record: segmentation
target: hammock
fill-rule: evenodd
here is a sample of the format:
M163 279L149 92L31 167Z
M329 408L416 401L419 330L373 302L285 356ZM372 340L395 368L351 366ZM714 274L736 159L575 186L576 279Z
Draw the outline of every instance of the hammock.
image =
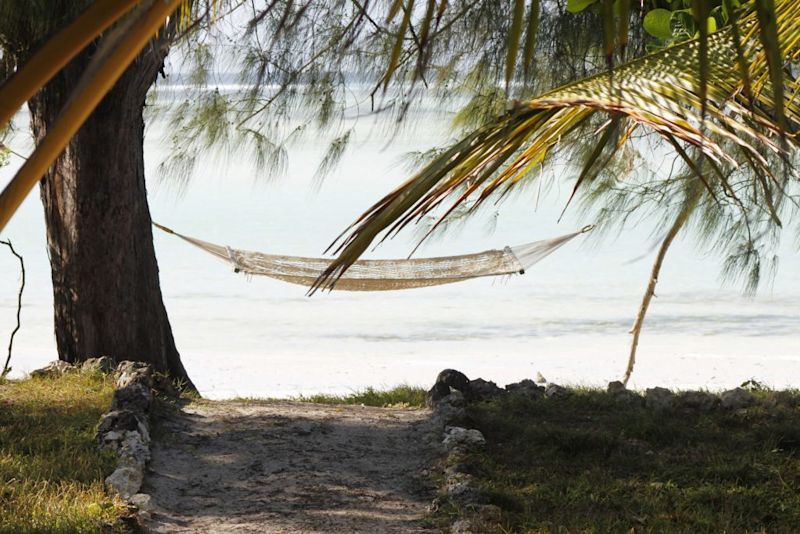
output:
M539 241L514 247L457 256L411 259L375 260L360 260L355 262L336 283L335 290L362 291L378 291L407 289L447 284L482 277L521 274L575 237L592 229L591 224L576 232L552 239ZM235 271L252 275L261 275L291 283L310 287L330 263L330 259L279 255L234 249L204 241L181 234L154 222L154 226L187 242L229 263Z

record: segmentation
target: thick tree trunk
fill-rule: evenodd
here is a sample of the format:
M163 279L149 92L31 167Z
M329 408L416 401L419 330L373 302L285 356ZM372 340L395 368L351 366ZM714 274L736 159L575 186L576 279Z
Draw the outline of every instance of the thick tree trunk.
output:
M117 360L144 361L193 387L180 360L160 291L145 184L143 151L144 121L142 115L146 94L163 63L163 53L150 46L131 66L85 124L41 182L40 190L45 212L54 293L55 327L59 358L73 362L107 354ZM44 137L90 60L89 51L77 58L29 103L33 133L37 141Z

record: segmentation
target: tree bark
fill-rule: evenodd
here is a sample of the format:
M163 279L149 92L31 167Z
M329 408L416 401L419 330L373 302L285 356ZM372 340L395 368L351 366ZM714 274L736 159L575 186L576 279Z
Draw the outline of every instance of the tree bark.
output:
M40 189L45 215L54 294L55 329L59 358L69 362L79 362L91 357L107 355L118 361L131 360L146 362L193 388L177 351L161 293L145 185L143 148L144 134L143 112L146 94L162 66L166 53L154 45L145 50L129 68L72 140L64 152L43 178ZM90 47L66 67L29 103L32 131L38 143L55 120L89 62L93 51Z

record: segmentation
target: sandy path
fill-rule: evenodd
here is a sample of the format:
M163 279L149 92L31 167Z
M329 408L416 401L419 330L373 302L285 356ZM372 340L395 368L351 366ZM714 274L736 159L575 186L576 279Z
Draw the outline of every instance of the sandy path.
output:
M151 494L157 507L145 527L155 532L181 532L338 533L342 532L397 533L430 532L420 521L432 496L422 473L435 458L433 428L428 411L280 402L257 404L237 402L196 402L159 423L152 452L153 458L142 491Z

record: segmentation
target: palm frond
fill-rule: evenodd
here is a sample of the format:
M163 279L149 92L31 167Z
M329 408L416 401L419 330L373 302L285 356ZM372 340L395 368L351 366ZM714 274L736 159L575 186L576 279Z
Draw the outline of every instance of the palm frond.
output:
M59 155L72 137L152 37L183 0L169 0L168 2L154 1L149 6L143 5L141 10L114 30L104 41L95 54L93 61L79 82L70 101L61 112L59 119L27 160L0 194L0 232L4 228L29 192Z
M468 135L360 216L332 246L339 256L311 289L329 288L383 231L384 239L429 213L460 190L453 207L475 196L475 207L497 192L503 193L524 179L529 171L544 161L566 135L588 124L599 113L607 113L637 125L644 125L677 147L691 148L716 167L749 169L755 177L771 176L770 155L784 156L799 142L793 131L800 125L799 82L788 76L781 78L781 101L776 105L774 85L779 79L771 73L771 47L764 45L760 36L759 12L752 6L739 17L736 32L730 27L630 62L604 73L564 86L515 107L505 115ZM775 29L785 61L796 61L800 54L800 3L792 0L775 1ZM710 174L699 171L698 179L715 182L706 186L729 194L734 191L724 172ZM744 94L744 82L749 79L750 94ZM741 77L741 66L747 67L747 77ZM596 164L599 152L588 164ZM590 175L591 168L585 168L583 174Z
M139 0L99 0L94 3L75 21L48 41L39 52L35 55L10 79L0 87L0 124L6 124L24 103L29 99L64 66L103 31L133 8Z

